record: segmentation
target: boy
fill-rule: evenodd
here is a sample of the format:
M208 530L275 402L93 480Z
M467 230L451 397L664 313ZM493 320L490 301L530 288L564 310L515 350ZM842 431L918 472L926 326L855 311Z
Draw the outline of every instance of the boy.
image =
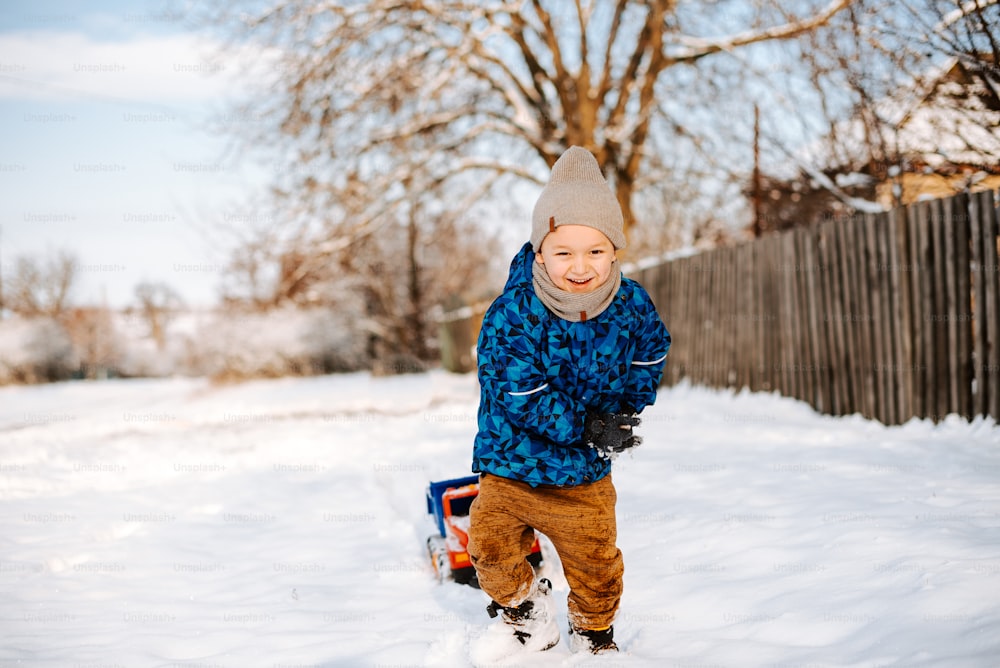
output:
M558 159L533 211L531 239L514 258L505 290L486 312L478 343L478 368L481 396L472 470L481 474L479 493L472 506L468 549L482 588L493 600L487 612L501 618L478 642L473 652L500 655L521 649L546 650L560 640L548 579L537 580L527 560L536 529L546 535L559 553L569 587L568 607L571 649L599 654L617 651L612 626L622 591L623 560L616 545L615 490L610 477L611 459L641 442L631 429L640 423L636 415L654 402L671 338L644 288L620 273L614 251L625 247L622 212L592 153L573 146Z

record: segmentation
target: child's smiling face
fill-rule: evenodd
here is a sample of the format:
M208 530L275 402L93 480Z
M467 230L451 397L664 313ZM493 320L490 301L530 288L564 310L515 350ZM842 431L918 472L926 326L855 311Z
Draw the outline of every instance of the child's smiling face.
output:
M562 225L546 235L541 245L540 252L536 252L536 261L543 265L552 282L562 290L575 293L586 293L595 290L605 282L610 276L615 258L615 250L611 241L601 232L591 227L580 225Z

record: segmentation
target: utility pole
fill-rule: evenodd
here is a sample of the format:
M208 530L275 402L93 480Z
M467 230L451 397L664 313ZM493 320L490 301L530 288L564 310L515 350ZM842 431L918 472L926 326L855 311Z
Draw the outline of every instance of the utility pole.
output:
M752 186L753 214L752 230L754 238L759 238L762 232L761 176L760 167L760 152L759 148L760 136L760 115L759 106L755 103L754 110L753 166Z

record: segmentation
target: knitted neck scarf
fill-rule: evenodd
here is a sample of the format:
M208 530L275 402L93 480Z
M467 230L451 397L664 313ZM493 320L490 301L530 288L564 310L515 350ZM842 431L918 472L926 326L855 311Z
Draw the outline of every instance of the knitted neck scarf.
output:
M585 293L575 293L563 290L555 285L542 264L533 260L532 265L534 291L545 306L563 319L574 322L582 322L596 317L608 307L617 293L621 284L621 273L618 269L617 262L612 266L612 273L606 281L595 290Z

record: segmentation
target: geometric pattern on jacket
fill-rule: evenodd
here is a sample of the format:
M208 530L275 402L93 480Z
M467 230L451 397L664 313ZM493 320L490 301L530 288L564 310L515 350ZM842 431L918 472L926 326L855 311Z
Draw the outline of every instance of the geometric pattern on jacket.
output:
M621 287L606 310L594 318L579 323L562 319L547 309L535 293L532 283L533 250L529 242L515 255L504 291L486 311L478 341L478 371L481 393L478 415L478 432L474 443L472 470L540 485L572 486L600 480L610 472L611 463L582 442L586 410L611 412L629 409L639 412L654 403L671 339L649 295L637 282L623 277Z

